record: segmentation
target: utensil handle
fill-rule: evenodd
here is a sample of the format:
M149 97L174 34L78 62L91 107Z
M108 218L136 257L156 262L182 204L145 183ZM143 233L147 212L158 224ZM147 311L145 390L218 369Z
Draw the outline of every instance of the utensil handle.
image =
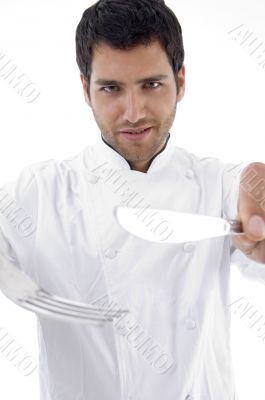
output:
M242 222L238 220L236 220L230 219L232 220L228 220L229 224L230 224L231 228L230 232L233 234L242 234L244 233L243 228Z

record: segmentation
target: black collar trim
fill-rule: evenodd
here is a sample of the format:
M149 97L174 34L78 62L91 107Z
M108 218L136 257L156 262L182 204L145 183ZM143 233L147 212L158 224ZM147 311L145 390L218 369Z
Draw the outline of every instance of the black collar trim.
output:
M166 142L162 149L156 154L152 157L150 161L150 166L149 166L150 168L151 164L156 157L165 150L166 147L171 135L170 136L170 132L169 132L167 137ZM107 142L101 134L101 137L104 143L119 154L121 154ZM132 170L132 168L129 161L125 159L127 162L131 170Z

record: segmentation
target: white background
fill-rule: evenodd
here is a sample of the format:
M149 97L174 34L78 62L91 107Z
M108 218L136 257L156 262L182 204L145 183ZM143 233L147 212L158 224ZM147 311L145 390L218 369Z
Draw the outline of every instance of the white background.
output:
M42 95L33 103L28 104L0 77L0 105L1 109L0 128L1 139L0 152L0 185L10 180L15 179L22 168L31 163L53 158L64 159L74 155L97 138L100 133L93 119L93 114L84 101L78 69L75 60L75 30L83 11L94 3L90 1L45 0L0 0L0 52L5 54L35 83ZM218 157L224 161L238 162L255 160L265 162L264 145L265 121L264 116L265 92L265 72L251 54L227 33L243 23L261 42L265 41L265 3L261 0L225 0L217 2L212 0L186 1L168 0L166 4L174 10L183 28L187 85L185 99L179 104L175 122L171 132L172 142L198 155ZM265 345L237 316L232 316L232 347L239 400L265 399ZM4 327L16 341L24 347L28 354L37 359L38 353L35 316L19 308L0 294L0 327ZM0 397L9 400L17 398L38 399L38 373L24 378L0 352ZM265 316L265 286L242 277L232 264L232 300L244 295L261 313Z

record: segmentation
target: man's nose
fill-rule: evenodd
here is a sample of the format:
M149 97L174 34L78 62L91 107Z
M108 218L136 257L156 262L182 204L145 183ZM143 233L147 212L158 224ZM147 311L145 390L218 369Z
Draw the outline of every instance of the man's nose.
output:
M124 114L124 119L132 123L135 123L140 120L145 118L146 116L145 103L143 96L135 92L129 92L131 93L127 93L123 100Z

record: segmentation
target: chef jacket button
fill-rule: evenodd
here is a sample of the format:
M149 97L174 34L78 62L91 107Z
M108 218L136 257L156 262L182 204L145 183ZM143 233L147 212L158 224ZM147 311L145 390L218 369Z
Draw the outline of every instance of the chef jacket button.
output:
M192 252L194 250L195 246L193 243L189 242L188 242L184 244L183 247L184 251L187 252Z
M189 179L195 178L194 177L194 171L192 169L188 169L185 174L185 176Z
M114 259L116 257L117 251L115 249L111 248L107 249L106 249L104 253L106 257L110 259Z
M88 182L94 184L98 182L99 178L98 176L92 174L88 176Z
M188 319L185 321L185 325L188 330L193 330L196 326L196 322L192 319Z

